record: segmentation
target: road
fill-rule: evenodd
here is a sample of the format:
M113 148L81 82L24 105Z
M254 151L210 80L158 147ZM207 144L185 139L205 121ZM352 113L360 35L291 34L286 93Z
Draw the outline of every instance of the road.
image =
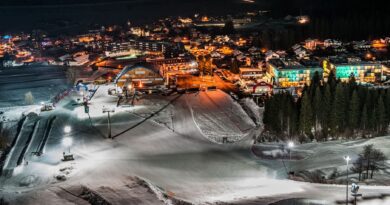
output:
M237 93L238 91L237 85L236 87L233 83L232 83L228 81L226 81L222 79L217 75L214 75L214 80L216 85L218 89L225 91L227 93L234 92L232 93Z

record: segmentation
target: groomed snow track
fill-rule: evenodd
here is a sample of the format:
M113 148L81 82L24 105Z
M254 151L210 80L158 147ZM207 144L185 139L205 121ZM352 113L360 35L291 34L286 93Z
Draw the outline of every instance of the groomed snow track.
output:
M4 172L4 167L7 160L9 154L12 150L12 149L15 145L18 138L21 130L26 119L26 117L24 117L18 121L17 125L17 129L16 134L12 142L11 146L7 148L2 156L1 155L0 162L0 176L2 176Z
M56 116L54 116L50 118L47 123L45 129L43 137L36 151L37 156L38 155L42 155L46 144L50 133L52 129L52 126L56 118Z
M12 147L6 158L4 166L2 170L2 175L5 176L11 176L13 172L13 170L23 162L24 156L25 153L30 143L36 128L36 126L38 119L36 114L34 113L30 113L23 119L18 123L18 127L17 134L13 142L11 147Z
M17 166L21 165L24 159L25 154L35 133L36 133L37 123L38 125L39 121L36 121L33 126L32 132L30 132L29 136L28 134L28 138L26 142L27 143L25 143L21 153L20 154L17 162Z

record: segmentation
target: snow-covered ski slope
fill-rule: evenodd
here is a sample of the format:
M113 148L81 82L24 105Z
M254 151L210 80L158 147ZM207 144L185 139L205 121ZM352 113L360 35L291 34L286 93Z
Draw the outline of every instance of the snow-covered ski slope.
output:
M257 132L249 118L242 112L229 107L232 101L222 94L203 93L178 95L169 100L162 96L156 96L152 99L157 103L150 104L150 110L160 110L156 107L172 109L172 112L158 112L169 114L173 129L157 122L153 119L139 113L140 105L133 107L117 107L111 116L113 139L107 139L107 114L102 114L102 106L115 107L117 98L107 95L108 86L101 86L90 103L90 119L81 106L73 106L74 99L68 98L60 103L59 107L50 114L57 117L47 142L45 154L23 167L10 178L1 179L0 195L12 204L34 204L46 202L52 204L77 204L75 199L63 192L58 192L59 188L69 191L73 187L82 185L100 195L112 204L123 204L123 197L128 191L131 196L135 191L125 187L129 185L129 177L136 176L147 180L160 190L169 192L171 196L197 204L220 202L236 202L260 197L263 204L290 198L313 198L329 201L345 198L345 185L320 185L287 180L279 172L283 167L282 163L272 164L254 157L250 150L252 137ZM220 144L210 141L198 124L204 121L197 121L195 114L206 116L214 116L218 124L214 132L228 132L245 133L237 143ZM61 162L62 152L68 149L61 144L64 136L72 137L73 141L71 151L75 156L76 160L72 162ZM361 187L361 193L368 194L389 193L390 187ZM65 175L67 180L62 183L53 178L60 174ZM66 136L63 131L65 125L72 126L72 131ZM234 128L230 128L234 122L240 123ZM145 196L140 195L138 199L142 201ZM209 117L208 122L212 122L214 117ZM211 103L209 97L217 103Z

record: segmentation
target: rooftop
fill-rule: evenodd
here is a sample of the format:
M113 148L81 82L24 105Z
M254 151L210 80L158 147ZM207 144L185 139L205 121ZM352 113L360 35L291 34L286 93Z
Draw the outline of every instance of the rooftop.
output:
M320 68L320 64L318 62L310 61L303 61L299 62L296 60L288 59L284 60L278 59L271 59L267 62L270 64L271 64L279 69L288 69L292 70L303 69L316 68Z

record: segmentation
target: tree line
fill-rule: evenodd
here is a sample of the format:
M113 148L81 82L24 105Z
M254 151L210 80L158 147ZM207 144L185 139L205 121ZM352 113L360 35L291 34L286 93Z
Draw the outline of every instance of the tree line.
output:
M356 83L353 76L348 83L342 82L335 77L334 73L331 73L326 83L322 81L317 73L313 78L310 86L305 86L301 96L296 99L289 93L285 92L276 94L265 101L264 122L266 131L268 131L279 140L283 140L287 138L294 139L304 142L313 140L322 141L334 138L341 138L354 139L360 137L366 137L382 135L388 132L390 120L390 89L380 89L370 87Z

